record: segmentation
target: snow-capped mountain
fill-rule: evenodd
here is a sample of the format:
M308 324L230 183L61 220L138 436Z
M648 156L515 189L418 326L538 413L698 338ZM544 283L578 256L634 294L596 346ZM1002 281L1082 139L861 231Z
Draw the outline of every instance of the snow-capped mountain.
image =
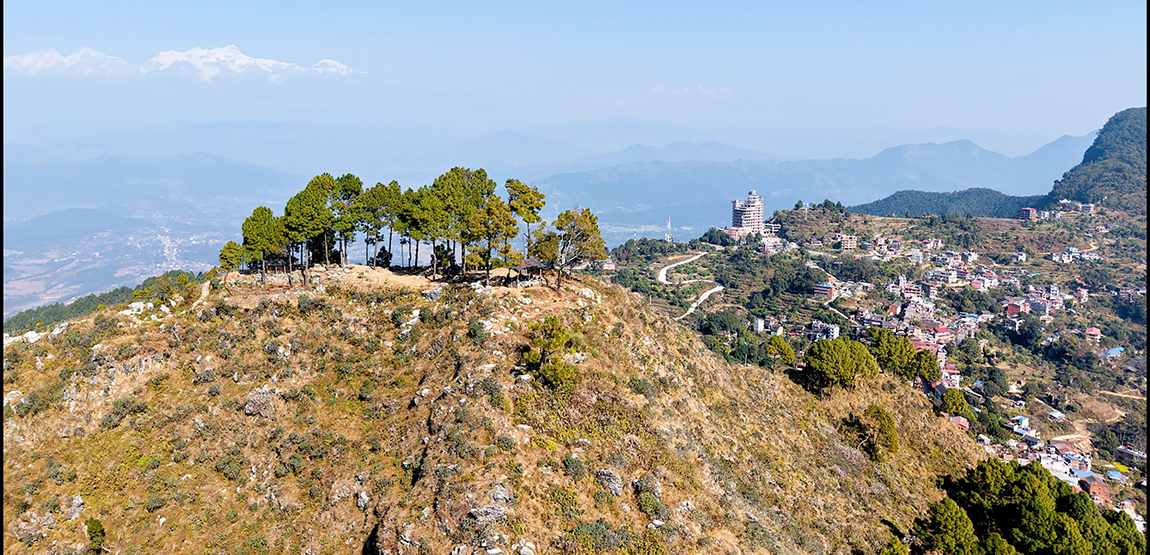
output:
M235 44L220 48L205 49L197 47L184 52L172 50L162 52L140 66L133 66L120 58L109 56L84 46L69 56L63 56L53 48L37 52L6 57L4 61L5 73L15 73L28 76L53 75L80 76L106 76L133 77L164 74L174 74L192 77L206 82L219 79L240 78L260 78L275 83L281 83L290 78L306 75L348 75L363 73L335 61L326 58L308 69L293 63L244 55Z
M87 47L82 47L69 56L63 56L55 48L4 58L4 69L6 73L10 71L29 76L48 75L83 76L137 76L142 74L141 68L132 66L120 58L107 55Z

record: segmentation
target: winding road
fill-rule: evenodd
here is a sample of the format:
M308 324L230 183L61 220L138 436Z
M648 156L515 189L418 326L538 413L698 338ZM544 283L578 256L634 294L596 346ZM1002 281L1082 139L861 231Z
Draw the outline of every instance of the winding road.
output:
M668 285L672 284L666 278L667 271L674 267L692 262L704 256L707 253L700 253L700 254L685 260L666 266L660 270L657 277L657 281L662 284Z
M693 313L708 297L715 293L722 291L724 287L714 282L714 280L698 279L688 280L677 283L682 284L704 282L711 283L715 283L715 287L703 292L699 297L688 309L684 314L673 319L677 321L682 319ZM666 279L667 271L676 266L692 262L702 257L708 253L702 253L688 259L663 267L658 273L657 280L660 284L669 285L674 284Z

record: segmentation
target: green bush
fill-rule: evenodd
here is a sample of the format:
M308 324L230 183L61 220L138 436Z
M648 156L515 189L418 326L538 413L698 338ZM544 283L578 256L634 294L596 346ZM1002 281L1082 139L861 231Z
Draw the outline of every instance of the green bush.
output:
M574 366L561 361L544 364L540 367L539 372L540 377L545 384L557 390L571 390L578 382L578 371Z
M156 494L152 494L147 500L145 504L145 507L148 512L154 512L158 510L166 505L167 501L166 499Z
M651 493L647 492L643 492L639 494L637 501L638 509L644 514L655 517L658 517L669 511L661 501Z
M60 511L60 503L58 498L53 497L41 503L41 507L46 511L50 513L54 513Z
M508 451L514 450L516 446L516 443L514 439L508 436L496 436L496 445L501 449Z
M76 478L76 472L67 468L62 464L50 459L45 465L45 471L48 478L56 485L60 485L67 481L74 481Z
M229 480L236 482L240 482L243 477L244 470L248 467L249 463L242 451L238 446L234 445L225 450L224 457L217 461L214 467L216 471L220 472Z
M489 337L489 333L484 328L482 324L479 320L474 318L469 321L468 328L467 338L477 345L479 345L486 341Z
M757 550L766 547L770 539L769 531L758 521L751 520L747 522L742 538L744 543L752 548Z
M572 455L568 455L563 462L564 472L575 480L577 481L583 478L587 473L586 468L582 460Z
M103 548L105 537L105 531L101 521L93 517L86 520L84 524L87 530L87 534L89 539L89 550L99 553Z

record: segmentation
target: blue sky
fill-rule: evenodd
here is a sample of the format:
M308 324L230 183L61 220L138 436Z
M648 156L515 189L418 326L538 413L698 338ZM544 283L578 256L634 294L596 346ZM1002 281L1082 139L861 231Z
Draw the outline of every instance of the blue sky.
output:
M1099 127L1117 110L1146 104L1146 6L1144 2L916 2L626 3L421 3L213 2L4 2L4 57L53 48L66 56L83 45L138 66L163 51L236 45L245 55L307 65L330 58L366 73L339 81L268 84L180 81L145 87L90 78L4 80L5 142L50 142L105 130L131 131L157 125L249 120L381 123L462 140L506 129L554 136L564 125L597 122L646 122L695 131L701 136L786 157L861 157L894 144L965 137L1009 155L1021 155L1063 134L1081 135Z

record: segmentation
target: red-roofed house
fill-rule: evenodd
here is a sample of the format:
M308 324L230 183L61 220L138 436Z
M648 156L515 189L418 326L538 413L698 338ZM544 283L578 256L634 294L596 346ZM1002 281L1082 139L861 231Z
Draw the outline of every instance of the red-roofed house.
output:
M950 421L954 422L957 426L965 432L969 430L969 424L968 420L964 417L960 416L950 416Z
M944 327L940 327L933 330L935 342L944 345L954 340L954 332L948 328Z
M1084 334L1087 340L1096 343L1099 341L1102 335L1100 330L1095 327L1090 327L1085 330Z

